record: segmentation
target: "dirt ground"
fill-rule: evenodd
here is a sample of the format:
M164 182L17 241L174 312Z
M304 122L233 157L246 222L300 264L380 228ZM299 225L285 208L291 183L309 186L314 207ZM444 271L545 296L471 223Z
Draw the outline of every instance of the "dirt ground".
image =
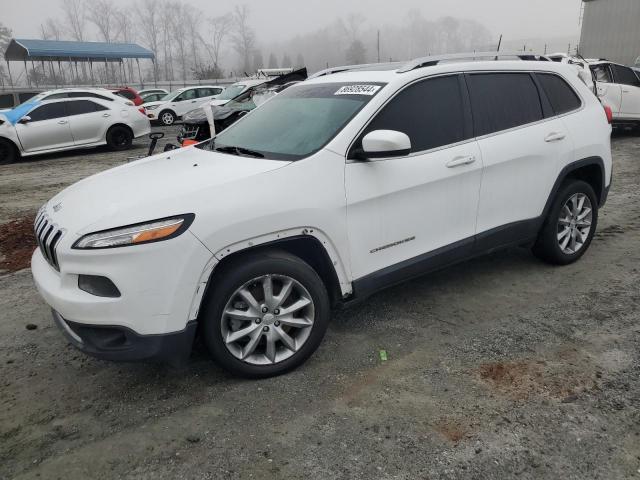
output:
M323 345L307 364L293 373L275 379L248 381L231 377L210 362L204 348L197 346L190 364L182 369L150 365L108 363L88 358L71 348L52 323L49 310L37 294L28 269L0 274L0 479L274 479L417 479L640 479L640 136L618 136L614 141L614 179L609 201L601 214L599 230L589 251L578 264L554 268L536 261L524 248L496 253L382 292L361 305L335 314ZM30 215L55 192L80 178L126 161L126 157L144 152L144 141L138 141L136 151L115 155L105 151L90 151L36 159L0 168L0 225ZM388 361L381 361L379 350L387 351Z

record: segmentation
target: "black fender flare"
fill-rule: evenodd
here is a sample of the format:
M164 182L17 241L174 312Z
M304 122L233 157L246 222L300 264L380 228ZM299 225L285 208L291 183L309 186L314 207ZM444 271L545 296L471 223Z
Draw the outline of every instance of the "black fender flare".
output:
M584 167L594 165L599 167L602 181L600 186L595 189L599 199L599 207L604 206L608 193L609 188L606 184L606 178L603 158L595 156L575 161L565 166L560 172L553 186L549 195L541 216L544 222L556 196L561 186L568 177L574 172Z

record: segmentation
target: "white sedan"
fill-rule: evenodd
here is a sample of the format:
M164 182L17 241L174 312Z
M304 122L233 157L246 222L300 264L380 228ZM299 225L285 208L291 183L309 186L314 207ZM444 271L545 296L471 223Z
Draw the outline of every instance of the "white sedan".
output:
M0 114L0 164L8 164L22 157L67 150L107 145L114 150L123 150L131 147L133 139L150 133L150 123L143 109L135 107L133 103L104 89L62 89L42 93L11 110Z
M160 101L145 103L144 106L147 116L152 120L157 120L168 126L173 124L176 120L188 112L201 106L215 98L224 91L224 87L220 86L198 86L196 87L188 87L179 89L168 94Z

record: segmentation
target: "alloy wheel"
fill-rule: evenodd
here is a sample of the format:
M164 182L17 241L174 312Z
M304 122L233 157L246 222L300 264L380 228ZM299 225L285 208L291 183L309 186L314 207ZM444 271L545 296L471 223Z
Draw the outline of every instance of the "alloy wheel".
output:
M166 113L163 113L161 119L163 124L168 125L172 125L174 122L174 115L168 112L164 112Z
M575 193L566 201L560 212L560 216L557 226L557 237L558 243L562 252L568 255L572 255L581 250L588 238L591 230L593 210L591 202L588 196L582 193Z
M314 303L310 294L302 284L289 276L274 274L270 274L254 278L240 287L232 294L223 311L221 326L222 338L225 346L234 357L244 362L255 365L271 365L285 360L298 352L308 339L311 333L315 317Z

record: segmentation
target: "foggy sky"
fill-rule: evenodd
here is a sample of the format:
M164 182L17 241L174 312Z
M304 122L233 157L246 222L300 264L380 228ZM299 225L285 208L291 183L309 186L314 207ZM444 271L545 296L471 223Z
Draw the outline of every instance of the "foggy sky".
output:
M398 23L405 18L409 9L419 9L425 17L435 19L448 15L456 17L473 19L483 24L497 38L502 32L507 40L576 36L580 33L578 24L581 0L358 0L183 0L183 3L196 6L208 16L217 16L232 10L235 4L248 4L252 12L252 26L256 31L258 43L268 43L281 41L290 38L294 35L319 28L336 19L357 11L364 14L367 20L365 26L376 27L391 23ZM13 29L14 37L39 38L39 25L48 17L61 17L58 0L0 0L0 21ZM126 0L113 0L114 4L127 6Z

